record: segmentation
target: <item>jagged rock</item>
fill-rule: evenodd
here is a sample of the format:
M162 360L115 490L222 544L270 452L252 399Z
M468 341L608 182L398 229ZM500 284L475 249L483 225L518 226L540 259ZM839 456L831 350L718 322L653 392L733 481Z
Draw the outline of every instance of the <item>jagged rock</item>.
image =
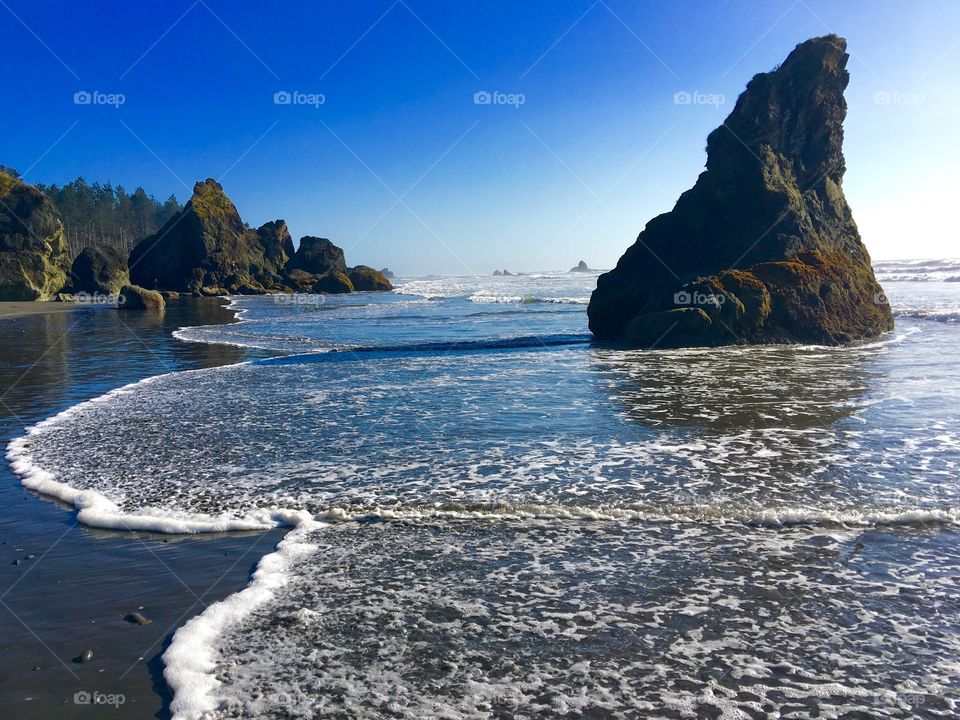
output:
M334 270L318 277L311 290L314 293L347 293L354 292L355 288L350 278L342 272Z
M259 228L257 232L264 255L265 263L265 269L275 275L280 275L295 253L292 237L284 220L278 219L266 223Z
M125 310L142 310L163 311L165 308L165 302L163 297L159 292L147 289L134 285L127 285L120 290L118 300L118 309Z
M121 288L131 283L125 255L113 247L105 247L87 247L74 260L70 273L70 286L74 293L83 292L115 296Z
M498 277L503 275L503 272L500 270L496 270L493 272L493 276Z
M236 208L216 180L209 179L195 184L193 196L182 211L170 219L158 233L143 240L132 250L129 263L132 282L144 287L209 295L211 290L223 290L227 293L254 292L276 285L292 248L292 243L284 222L278 221L267 223L257 231L246 228Z
M893 320L841 188L845 165L842 148L846 104L843 95L848 82L846 40L832 35L800 43L779 68L753 77L725 123L708 135L706 168L692 188L681 195L672 212L653 218L611 272L601 275L588 307L590 328L598 339L646 347L710 346L737 343L793 342L838 344L874 336L893 328Z
M367 266L360 265L347 270L347 275L355 290L360 291L391 291L393 287L389 280L379 271Z
M581 272L592 272L591 268L589 268L585 261L581 260L578 265L574 267L569 271L570 273Z
M395 278L395 274L388 268L384 268L379 271L388 279L391 280Z
M66 285L70 262L62 222L52 203L38 189L0 171L0 300L49 300Z
M513 276L513 273L509 272L509 271L505 269L503 270L502 271L502 275L505 276Z
M345 273L347 269L344 256L343 250L332 243L329 239L310 236L301 237L298 249L288 265L288 270L301 270L311 274L320 275L334 271Z

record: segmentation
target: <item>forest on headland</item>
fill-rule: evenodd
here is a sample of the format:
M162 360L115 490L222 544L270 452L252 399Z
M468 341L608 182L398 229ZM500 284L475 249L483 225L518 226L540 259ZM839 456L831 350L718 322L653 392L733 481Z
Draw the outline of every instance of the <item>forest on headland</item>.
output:
M71 261L86 247L113 247L126 257L138 241L158 231L164 223L183 208L173 194L162 202L139 186L130 193L123 185L113 185L110 181L88 183L83 177L79 177L64 185L38 183L34 184L57 208L63 223ZM12 168L0 165L0 170L19 179L20 173Z

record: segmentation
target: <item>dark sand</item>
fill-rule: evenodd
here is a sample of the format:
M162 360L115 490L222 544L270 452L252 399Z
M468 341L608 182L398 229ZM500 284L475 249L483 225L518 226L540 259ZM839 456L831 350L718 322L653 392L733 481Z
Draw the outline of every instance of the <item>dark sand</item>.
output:
M0 303L0 319L18 317L39 314L71 312L78 309L91 309L95 306L73 303L52 302L6 301Z
M0 717L17 719L110 717L119 720L167 716L168 692L162 678L161 655L175 630L206 606L244 587L257 560L277 543L284 532L183 537L100 531L78 526L73 510L24 490L3 459L0 463L0 620ZM121 385L164 372L236 362L248 358L241 349L181 343L170 336L171 331L183 325L222 323L232 318L220 299L172 300L164 316L110 312L67 312L75 307L59 303L10 303L38 308L36 314L0 319L0 443L22 432L22 428L67 407ZM122 694L124 703L116 707L76 704L75 693ZM143 626L127 622L124 617L139 609L152 623ZM72 661L86 650L94 652L89 664Z

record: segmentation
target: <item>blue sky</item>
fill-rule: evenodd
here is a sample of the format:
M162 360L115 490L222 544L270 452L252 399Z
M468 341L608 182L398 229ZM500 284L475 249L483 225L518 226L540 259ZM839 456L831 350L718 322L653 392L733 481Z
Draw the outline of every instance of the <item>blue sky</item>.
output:
M850 49L845 190L869 249L876 258L960 255L953 209L960 144L956 141L960 91L960 2L831 2L804 0L642 3L621 0L444 2L433 0L275 3L216 0L131 3L1 0L0 29L6 70L0 162L17 167L33 182L66 182L77 175L186 200L196 179L218 177L250 225L284 217L296 239L305 234L328 236L346 249L348 262L391 267L404 274L489 272L502 266L515 270L567 268L583 258L593 267L610 267L651 217L669 209L703 169L705 136L722 121L751 75L777 65L799 41L832 31L847 37ZM74 94L83 91L124 95L123 105L74 103ZM298 92L303 103L275 104L277 92ZM501 93L496 103L476 104L477 92ZM697 93L698 102L675 104L677 92Z

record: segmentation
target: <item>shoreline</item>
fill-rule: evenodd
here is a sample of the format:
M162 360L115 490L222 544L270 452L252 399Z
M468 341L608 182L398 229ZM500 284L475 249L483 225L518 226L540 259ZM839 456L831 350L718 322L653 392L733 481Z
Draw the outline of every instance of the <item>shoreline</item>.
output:
M164 679L162 658L176 631L211 605L246 589L261 557L273 551L291 528L224 533L172 534L95 529L81 524L76 510L55 499L27 489L5 460L0 468L0 501L8 511L0 518L0 611L8 629L0 643L0 706L8 716L30 720L50 717L89 718L91 711L85 697L113 698L107 713L118 720L170 717L171 690ZM0 440L5 448L27 428L109 390L171 371L207 369L248 359L251 355L236 348L214 348L178 341L171 331L183 325L236 323L236 313L220 298L174 301L165 319L136 314L120 318L114 313L68 313L84 308L109 307L53 302L0 303L0 319L20 318L3 351L27 362L0 366L0 392L5 393L0 411ZM141 613L150 623L143 625L131 621L132 613ZM90 661L78 662L87 650L93 652ZM24 357L23 347L36 357Z
M95 306L76 303L52 301L0 301L0 320L19 318L37 315L66 313L81 309L91 309Z

